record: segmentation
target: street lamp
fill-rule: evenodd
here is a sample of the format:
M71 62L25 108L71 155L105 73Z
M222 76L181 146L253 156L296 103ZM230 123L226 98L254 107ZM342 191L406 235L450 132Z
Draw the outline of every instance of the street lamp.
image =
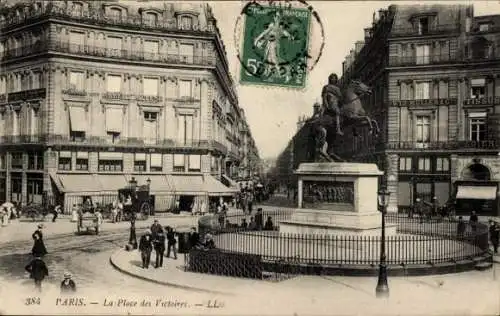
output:
M387 191L385 187L384 187L379 190L378 195L378 203L380 207L380 211L382 212L382 227L381 238L380 259L378 280L376 288L376 297L389 297L389 291L387 277L386 255L385 248L385 217L389 200L390 192Z

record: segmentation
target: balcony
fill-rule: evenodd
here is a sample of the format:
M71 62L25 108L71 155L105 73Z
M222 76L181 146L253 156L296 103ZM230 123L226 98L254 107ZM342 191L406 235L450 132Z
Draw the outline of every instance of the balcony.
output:
M458 61L459 59L457 55L453 53L449 53L447 54L435 54L423 56L407 56L403 57L399 56L393 56L389 58L389 66L422 66L434 64L439 64L454 63Z
M41 89L36 89L26 90L10 93L8 93L7 98L8 102L24 101L29 100L38 99L42 99L46 97L46 88L39 88Z
M436 35L452 33L459 32L460 30L460 24L439 24L434 26L429 26L428 30L419 30L418 27L414 27L410 25L408 26L397 26L392 28L391 32L390 37L398 37L419 36Z
M125 50L106 48L101 46L91 45L81 45L58 41L54 43L43 43L25 46L13 49L7 50L2 57L2 61L7 61L13 59L51 51L82 56L89 56L143 62L154 62L170 64L201 65L204 66L215 66L215 60L212 56L208 56L173 54L162 54L150 53L139 50Z
M66 90L62 90L62 94L63 94L71 96L75 96L84 97L88 95L86 91L82 90L70 89L64 89Z
M445 106L457 104L457 98L443 98L439 99L424 99L402 100L393 100L389 101L389 106L392 107L416 107L423 106L421 107L432 106L438 106L442 105Z
M86 10L78 12L73 10L54 6L36 7L28 13L23 13L18 16L13 14L7 19L0 22L0 28L4 32L14 28L48 19L58 19L66 21L76 22L100 26L109 26L124 27L129 29L154 31L158 32L173 31L188 33L193 33L203 35L216 33L216 31L211 25L205 28L194 24L189 27L185 26L180 27L175 21L169 23L162 21L158 21L154 23L147 19L142 19L141 15L135 14L130 14L126 17L113 17L105 15L103 7L92 11Z
M423 143L415 142L389 142L385 143L385 148L387 150L420 150L424 149L431 150L490 150L496 150L500 149L500 142L497 140L486 140L482 141L444 141ZM384 144L380 144L383 146Z

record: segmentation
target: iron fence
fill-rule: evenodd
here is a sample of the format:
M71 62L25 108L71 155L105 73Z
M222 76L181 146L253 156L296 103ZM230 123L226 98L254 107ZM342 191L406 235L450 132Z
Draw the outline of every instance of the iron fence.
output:
M243 219L249 220L253 215L235 214L223 217L207 215L212 226L200 227L200 233L211 232L218 251L242 257L237 261L225 264L225 272L220 274L242 276L239 272L250 268L245 266L258 257L265 270L275 272L296 270L302 273L314 273L322 271L323 267L360 265L376 267L380 259L381 236L320 235L286 234L278 232L280 221L289 220L292 214L290 209L280 211L263 211L264 220L270 216L274 223L273 227L243 227L241 223ZM489 251L488 234L488 226L482 223L461 222L451 219L442 220L438 219L411 218L397 214L388 213L385 218L388 225L396 225L397 235L386 236L386 261L389 266L405 267L415 265L428 265L433 266L447 263L452 264L486 255ZM198 263L197 259L190 258L191 253L186 255L186 269L192 271L211 271L206 265L218 265L223 264L216 254L209 261L207 255Z

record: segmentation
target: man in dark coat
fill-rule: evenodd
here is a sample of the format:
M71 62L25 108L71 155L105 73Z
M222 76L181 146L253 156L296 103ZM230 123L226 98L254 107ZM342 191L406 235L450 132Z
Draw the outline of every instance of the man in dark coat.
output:
M151 231L148 229L144 235L140 238L139 246L139 250L141 253L142 264L142 268L149 268L151 256L152 248L152 240Z
M470 216L469 220L471 227L472 231L475 232L477 227L478 219L478 217L475 211L472 211L471 215Z
M457 229L457 234L459 238L463 238L465 233L466 227L466 223L464 221L462 216L459 216L458 220Z
M196 228L194 227L193 226L189 235L189 249L196 247L198 245L200 241L200 237L198 232L196 232Z
M163 263L163 258L165 250L165 235L162 228L162 230L157 231L157 232L153 240L156 257L155 262L155 268L157 268L162 267Z
M35 257L42 257L46 255L48 253L44 244L42 231L43 225L39 224L37 229L32 235L34 242L31 253Z
M167 257L170 257L170 253L171 249L173 251L174 259L177 259L176 245L175 232L172 227L168 227L167 230Z
M154 240L156 239L156 235L160 232L163 232L163 228L159 223L157 219L155 219L153 224L152 225L150 229L151 229L153 241Z
M72 277L70 273L66 272L65 274L64 272L64 280L62 281L60 286L61 294L70 294L76 292L76 285L74 281L70 278Z
M490 240L493 246L494 252L495 254L498 253L498 249L500 236L500 229L499 224L493 221L491 221L489 229L490 235Z
M30 273L30 278L34 279L36 289L41 292L42 288L41 284L45 277L48 276L48 269L45 263L40 256L36 256L25 268L26 271Z
M262 230L264 225L263 217L262 208L258 208L257 212L255 216L256 229L258 230Z

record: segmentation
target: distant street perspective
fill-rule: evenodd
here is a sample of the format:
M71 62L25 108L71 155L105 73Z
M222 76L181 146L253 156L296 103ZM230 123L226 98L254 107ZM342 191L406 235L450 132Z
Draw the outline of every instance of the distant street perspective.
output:
M444 4L372 3L281 1L238 2L130 1L0 1L0 315L7 314L318 315L500 315L500 36L500 6L497 2Z

